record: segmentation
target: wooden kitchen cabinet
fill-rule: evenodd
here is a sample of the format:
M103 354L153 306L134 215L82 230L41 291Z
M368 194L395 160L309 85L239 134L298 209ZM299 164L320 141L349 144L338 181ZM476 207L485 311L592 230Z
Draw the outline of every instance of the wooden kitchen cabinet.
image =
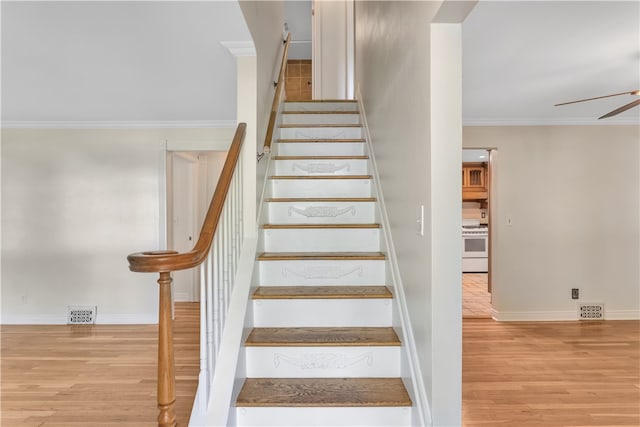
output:
M463 163L462 172L462 186L463 200L485 200L488 198L487 183L487 168L485 163Z

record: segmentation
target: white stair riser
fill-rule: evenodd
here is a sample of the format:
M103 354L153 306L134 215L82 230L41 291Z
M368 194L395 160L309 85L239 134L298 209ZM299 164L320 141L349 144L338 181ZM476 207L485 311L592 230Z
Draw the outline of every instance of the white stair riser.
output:
M253 300L254 327L387 327L392 325L392 308L391 299L282 299L278 300Z
M291 261L260 261L260 282L262 286L269 286L340 285L385 285L385 260L295 260Z
M357 111L358 107L357 102L286 102L284 105L284 111Z
M372 191L370 179L270 179L269 182L271 189L271 197L280 198L306 198L315 197L319 198L326 197L371 197Z
M313 139L320 138L343 139L362 138L362 127L294 127L292 128L280 128L280 138L287 139Z
M282 114L282 124L360 124L361 122L359 113L348 114L341 113L343 114Z
M279 426L283 427L320 426L365 426L376 427L380 426L389 427L411 426L411 408L407 407L315 407L311 408L301 407L274 407L270 408L260 407L253 407L249 408L236 408L237 426Z
M310 378L323 377L327 378L364 377L397 377L401 376L400 367L400 346L351 346L349 347L246 347L247 377L254 378Z
M268 252L334 252L338 251L355 252L374 252L380 250L380 229L373 229L341 228L339 229L264 229L262 232L264 240L264 250Z
M277 155L284 156L314 156L333 155L352 156L365 154L365 144L361 142L287 142L277 144Z
M301 159L297 160L278 160L274 161L275 165L274 172L275 175L292 175L296 176L317 175L363 175L368 174L367 159L362 159L358 160L354 159L346 159L342 160L338 159L310 159L306 160Z
M375 223L375 202L320 202L272 202L268 203L268 222L278 224L316 224Z

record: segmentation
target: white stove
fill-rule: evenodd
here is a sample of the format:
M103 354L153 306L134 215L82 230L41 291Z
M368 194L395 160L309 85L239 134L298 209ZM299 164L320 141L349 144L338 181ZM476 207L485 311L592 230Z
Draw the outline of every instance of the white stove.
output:
M488 272L488 226L485 224L480 224L480 220L472 220L462 219L462 272Z

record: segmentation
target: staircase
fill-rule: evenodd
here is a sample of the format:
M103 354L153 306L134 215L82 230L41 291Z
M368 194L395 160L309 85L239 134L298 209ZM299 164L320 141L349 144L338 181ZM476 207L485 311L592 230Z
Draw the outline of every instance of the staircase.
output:
M411 401L401 377L401 343L392 325L394 303L387 281L386 255L381 250L383 240L361 120L354 101L320 102L286 102L272 153L262 213L263 221L256 264L259 285L252 294L253 327L245 342L246 379L236 399L235 423L242 426L271 426L342 425L390 426L411 425Z

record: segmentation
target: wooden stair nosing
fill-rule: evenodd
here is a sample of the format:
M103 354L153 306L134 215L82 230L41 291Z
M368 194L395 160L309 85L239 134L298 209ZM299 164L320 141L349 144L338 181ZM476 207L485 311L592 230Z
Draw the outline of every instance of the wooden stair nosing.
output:
M282 138L277 140L278 143L364 143L366 139L362 138Z
M372 197L345 197L343 198L269 198L265 199L265 202L292 202L296 203L309 202L342 202L346 203L355 202L376 202L378 198Z
M303 286L260 286L252 293L252 299L390 299L394 297L386 286L376 285L343 285L315 286L305 285Z
M342 123L330 124L325 123L321 124L313 124L308 123L304 124L282 124L279 126L281 129L304 128L361 128L364 126L361 124L346 124Z
M357 103L356 99L326 99L322 100L309 100L289 101L285 101L285 104L302 103Z
M338 223L334 224L330 223L304 223L298 224L294 223L290 224L276 224L271 223L267 224L263 224L262 229L377 229L381 228L381 224L377 223Z
M401 378L247 378L236 400L236 407L410 407L412 403Z
M289 114L301 114L308 115L319 114L317 115L326 114L335 114L339 115L340 114L359 115L361 113L357 110L350 111L348 110L294 110L290 111L282 111L282 114L288 115Z
M372 175L273 175L268 177L269 179L274 180L293 180L300 179L304 180L311 179L311 180L318 179L327 179L331 180L340 179L353 179L368 180L372 179Z
M255 328L251 331L244 344L247 347L361 347L365 346L380 347L396 347L401 345L399 338L392 327L347 327L343 328L335 327L297 327L295 328Z
M264 252L257 255L257 260L262 261L275 261L298 260L382 260L386 260L386 255L381 252Z
M354 155L350 156L344 155L346 156L273 156L271 160L366 160L370 157L366 155Z

